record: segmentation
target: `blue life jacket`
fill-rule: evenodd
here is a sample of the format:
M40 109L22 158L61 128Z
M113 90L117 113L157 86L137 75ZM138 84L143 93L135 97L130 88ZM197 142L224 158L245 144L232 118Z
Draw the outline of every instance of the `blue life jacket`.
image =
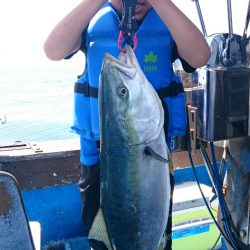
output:
M135 51L136 56L147 78L156 90L164 104L165 114L165 126L168 137L180 135L184 135L186 130L186 119L185 98L182 84L179 78L174 74L172 66L172 56L174 41L168 29L157 14L152 7L146 15L137 32L138 46ZM119 24L119 18L116 12L110 4L106 3L97 13L91 21L88 27L86 35L87 48L85 73L77 81L75 87L75 99L74 122L72 129L76 131L80 136L88 140L99 140L100 136L99 131L98 104L98 92L99 76L104 55L107 52L116 57L121 53L118 48Z

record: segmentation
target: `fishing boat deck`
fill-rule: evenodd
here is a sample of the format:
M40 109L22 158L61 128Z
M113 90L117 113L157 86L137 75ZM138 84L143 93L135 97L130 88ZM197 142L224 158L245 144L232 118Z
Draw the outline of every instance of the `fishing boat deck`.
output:
M42 188L40 187L77 183L79 176L79 169L80 165L79 161L80 147L78 139L69 139L67 140L59 140L39 142L26 142L18 141L11 143L0 145L0 170L8 172L15 176L22 190L27 189ZM172 153L175 169L182 169L190 166L190 164L187 151L181 151ZM197 166L204 165L199 150L197 152L193 157L194 164ZM216 147L216 155L218 160L220 160L223 151L221 147Z
M41 244L43 250L56 249L88 249L88 244L85 237L86 233L83 228L81 222L81 200L77 183L79 176L79 170L80 166L79 159L79 142L74 138L69 140L64 140L41 142L37 143L33 142L16 142L12 144L4 145L0 145L0 170L8 172L15 176L21 189L25 207L28 217L30 221L38 221L41 225ZM173 159L175 167L175 179L179 182L193 180L193 175L188 158L188 154L185 152L177 152L173 153ZM200 153L198 151L193 159L200 177L200 181L209 185L209 178L207 178ZM218 159L221 159L222 149L216 146L216 154Z

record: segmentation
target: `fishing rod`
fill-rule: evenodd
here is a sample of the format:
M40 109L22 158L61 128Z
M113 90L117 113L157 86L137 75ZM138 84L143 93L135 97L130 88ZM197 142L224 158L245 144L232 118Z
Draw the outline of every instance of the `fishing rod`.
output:
M231 0L227 0L227 8L228 16L227 14L228 18L228 24L229 34L229 38L232 38L233 36L233 26L232 17L232 13Z
M247 31L249 23L250 15L250 0L248 3L247 13L245 23L243 34L243 38L246 39L247 37Z
M199 0L191 0L195 2L197 11L199 18L199 19L201 26L204 37L207 37L207 33L203 17L199 2Z

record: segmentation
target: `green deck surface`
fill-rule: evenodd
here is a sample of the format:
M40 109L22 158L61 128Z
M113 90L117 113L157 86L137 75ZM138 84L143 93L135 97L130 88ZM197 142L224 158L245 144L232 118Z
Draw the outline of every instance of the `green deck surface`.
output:
M206 223L192 227L191 228L183 226L183 229L178 230L173 232L173 250L206 250L211 249L214 245L220 234L218 229L214 223ZM195 210L189 210L183 211L179 214L177 213L173 213L173 226L177 222L187 222L193 219L206 218L206 217L211 218L211 217L206 207L201 207L201 209ZM216 211L212 210L215 217L216 219ZM219 240L217 247L221 244Z

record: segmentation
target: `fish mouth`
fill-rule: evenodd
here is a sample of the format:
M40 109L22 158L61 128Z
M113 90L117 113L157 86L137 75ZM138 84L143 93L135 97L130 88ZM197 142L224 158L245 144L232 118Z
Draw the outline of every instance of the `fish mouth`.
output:
M133 50L130 45L126 45L124 48L124 52L123 50L118 57L118 59L116 58L112 55L108 53L107 52L104 56L103 63L103 67L106 67L112 69L116 69L125 74L131 78L134 78L136 75L137 70L136 67L135 59L133 54Z

